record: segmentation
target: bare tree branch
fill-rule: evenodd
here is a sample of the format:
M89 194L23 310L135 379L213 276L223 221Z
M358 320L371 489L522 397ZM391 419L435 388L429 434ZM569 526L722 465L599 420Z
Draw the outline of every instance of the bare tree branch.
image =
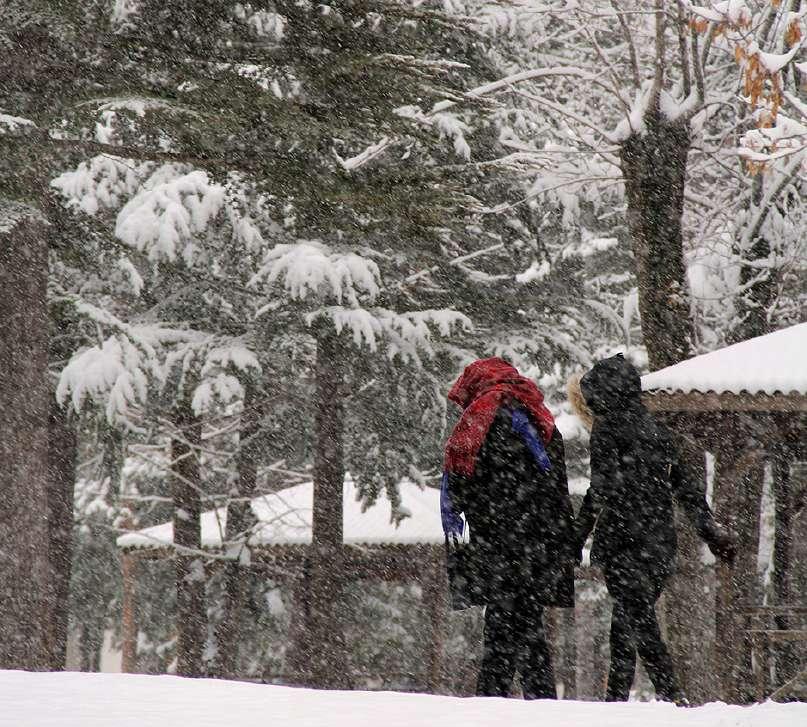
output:
M691 78L689 58L689 51L687 45L687 39L686 32L687 22L682 0L677 0L676 4L677 8L677 25L680 60L682 69L683 91L684 98L688 98L691 91Z
M660 98L665 76L665 58L666 54L665 37L666 16L664 10L664 5L663 0L655 0L655 12L656 16L655 23L655 74L651 94L649 107L655 111L659 111Z
M694 70L695 80L699 105L703 104L705 100L705 84L704 73L705 53L702 59L699 53L699 38L696 30L692 27L691 34L691 42L692 66Z
M629 49L629 53L632 73L632 81L637 90L641 87L641 82L636 49L631 32L626 19L625 14L616 0L611 0L611 5L617 14L622 31Z

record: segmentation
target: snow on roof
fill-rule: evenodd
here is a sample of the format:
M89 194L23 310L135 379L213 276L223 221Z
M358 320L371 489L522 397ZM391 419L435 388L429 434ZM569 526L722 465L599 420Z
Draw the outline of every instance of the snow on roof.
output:
M410 482L404 482L399 486L403 510L411 514L396 527L391 521L391 506L387 497L380 497L374 505L363 512L356 485L347 477L343 489L344 539L345 544L431 544L444 542L439 503L439 490L432 488L421 488ZM308 482L270 494L257 497L251 501L251 508L258 521L256 531L250 539L251 544L260 546L310 544L313 494L313 482ZM120 548L159 548L173 543L173 523L166 523L122 535L116 540ZM226 526L226 507L202 513L201 519L202 546L208 548L221 546Z
M698 392L766 394L807 394L807 323L802 323L766 335L747 340L682 362L641 377L643 391Z

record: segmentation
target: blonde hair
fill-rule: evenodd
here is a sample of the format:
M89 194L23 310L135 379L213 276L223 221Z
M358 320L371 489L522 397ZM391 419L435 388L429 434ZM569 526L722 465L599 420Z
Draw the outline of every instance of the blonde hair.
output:
M580 419L586 428L591 431L593 423L593 415L586 403L580 387L581 374L575 374L568 379L567 386L567 390L568 398L574 412Z

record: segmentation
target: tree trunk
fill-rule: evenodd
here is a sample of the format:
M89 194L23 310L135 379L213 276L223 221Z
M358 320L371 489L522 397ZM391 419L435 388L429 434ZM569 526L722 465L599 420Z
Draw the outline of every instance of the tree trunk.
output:
M185 396L178 405L175 414L175 423L177 430L171 442L172 489L174 509L173 521L175 552L175 577L177 596L176 622L177 626L177 674L184 676L200 676L202 672L202 656L206 635L206 619L204 561L200 554L201 546L201 485L198 452L201 442L201 421L191 410L189 397Z
M692 353L693 329L683 251L682 219L687 159L690 143L688 127L682 123L665 121L661 115L648 113L645 117L645 133L635 133L622 143L620 155L627 196L627 220L635 257L642 331L651 370L657 370L688 358Z
M64 670L66 665L70 584L72 557L73 505L77 451L76 433L65 409L59 406L52 393L50 400L48 455L48 515L51 603L52 609L48 632L49 666L50 670Z
M234 679L237 675L237 658L241 641L240 628L242 605L247 593L249 570L242 562L243 549L248 548L247 537L255 521L249 502L256 495L258 465L262 452L261 441L259 435L263 413L254 382L248 380L245 384L244 407L241 417L240 444L237 461L238 481L234 501L229 502L227 508L226 539L230 545L229 552L235 556L235 560L228 561L224 570L224 598L222 619L216 630L217 655L214 664L214 672L219 676Z
M771 248L767 239L760 235L751 241L747 249L737 250L741 259L740 276L740 286L743 291L736 301L738 319L729 336L730 342L739 342L769 333L771 329L768 319L768 310L773 301L776 291L775 278L770 268L761 269L756 265L769 260ZM765 175L759 174L753 180L749 218L756 219L759 208L763 201L764 181Z
M307 681L314 687L336 689L349 687L348 661L342 624L343 592L343 486L345 474L343 456L343 416L342 391L344 355L339 338L334 332L322 332L317 342L315 420L316 446L314 468L313 521L309 579L309 608L307 629Z
M50 388L48 381L48 333L46 296L48 269L46 224L33 209L0 200L0 386L0 564L0 593L4 594L0 613L0 667L7 669L45 669L49 665L46 630L50 615L48 527L48 405Z

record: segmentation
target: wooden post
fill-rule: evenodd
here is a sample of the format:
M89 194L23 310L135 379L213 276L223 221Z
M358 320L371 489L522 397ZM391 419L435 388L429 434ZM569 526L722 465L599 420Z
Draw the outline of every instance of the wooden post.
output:
M431 563L431 576L427 581L425 593L430 622L429 661L427 680L427 689L429 693L436 694L441 692L443 682L442 678L443 656L445 639L448 589L446 570L442 549L434 549L434 555L428 559Z
M773 560L773 583L776 606L791 606L792 588L791 564L793 545L793 499L791 479L791 464L792 454L789 440L790 428L783 427L779 430L780 441L773 449L772 467L775 508L775 530ZM783 683L792 678L799 669L792 644L784 643L776 646L775 654L777 675ZM791 627L786 614L776 615L776 628L784 630Z
M136 616L136 582L138 566L137 556L124 552L121 556L122 586L122 673L137 673L137 648L138 630Z
M759 512L761 489L760 453L744 431L741 417L735 416L729 420L722 434L720 448L716 455L716 465L714 503L717 520L731 529L738 537L737 555L732 566L722 563L717 564L716 624L715 647L716 670L720 678L722 699L729 703L744 703L748 701L750 682L750 650L746 642L742 609L754 597L759 536Z
M711 630L710 620L713 616L713 606L705 596L707 585L706 573L700 559L700 541L688 516L680 508L676 508L676 526L678 541L676 571L667 588L663 602L663 614L666 625L666 636L680 686L691 703L704 703L710 696L710 685L705 677L709 672L708 655L702 646ZM706 492L705 452L695 434L699 429L693 416L676 416L671 423L678 434L682 435L678 442L681 459L686 475L701 492Z

